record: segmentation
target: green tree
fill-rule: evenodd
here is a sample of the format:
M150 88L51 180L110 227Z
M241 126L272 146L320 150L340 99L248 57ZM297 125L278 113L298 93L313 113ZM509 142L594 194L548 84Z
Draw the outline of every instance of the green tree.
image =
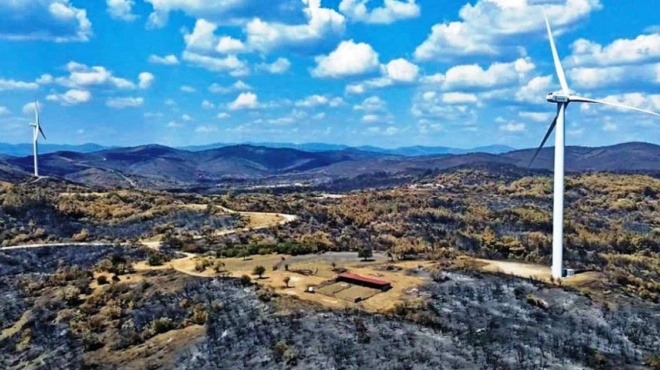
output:
M362 248L358 253L358 257L363 259L361 260L365 261L373 257L373 250L369 248Z
M254 275L258 275L260 279L263 278L263 274L264 274L266 270L264 266L259 265L255 267L253 273Z

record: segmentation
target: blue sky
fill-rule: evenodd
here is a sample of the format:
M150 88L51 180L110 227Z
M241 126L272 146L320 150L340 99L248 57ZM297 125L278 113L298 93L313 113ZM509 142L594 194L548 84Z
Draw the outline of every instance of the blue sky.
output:
M38 98L42 106L42 121L49 143L123 145L154 143L177 146L227 142L319 142L381 146L436 145L467 147L495 144L529 148L538 144L552 118L554 107L545 102L545 93L558 90L542 16L544 8L552 23L571 89L583 95L660 111L660 4L653 1L581 0L481 0L463 1L415 0L132 0L13 0L0 5L0 142L19 143L30 142L31 102ZM660 142L660 119L610 108L575 104L568 109L567 144L596 146L628 141Z

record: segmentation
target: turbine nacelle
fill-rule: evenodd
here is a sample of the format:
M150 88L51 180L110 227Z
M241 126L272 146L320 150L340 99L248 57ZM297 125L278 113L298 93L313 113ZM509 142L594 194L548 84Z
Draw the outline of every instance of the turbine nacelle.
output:
M562 91L557 91L559 92L551 92L547 94L546 99L548 102L555 103L568 103L570 100L570 94L568 94Z

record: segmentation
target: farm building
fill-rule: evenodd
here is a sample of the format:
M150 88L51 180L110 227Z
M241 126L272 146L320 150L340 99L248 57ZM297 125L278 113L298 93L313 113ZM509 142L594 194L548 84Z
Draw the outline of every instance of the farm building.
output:
M340 281L348 283L386 291L392 288L391 282L380 279L362 276L356 274L348 273L342 273L337 276L336 281Z

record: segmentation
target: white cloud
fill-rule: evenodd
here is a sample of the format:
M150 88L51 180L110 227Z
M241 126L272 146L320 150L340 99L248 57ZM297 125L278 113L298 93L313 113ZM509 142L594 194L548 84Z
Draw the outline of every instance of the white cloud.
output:
M256 94L249 92L245 93L241 93L236 99L236 100L229 104L229 110L233 110L254 109L258 107L258 98Z
M35 82L40 85L46 85L52 83L54 80L52 75L48 74L44 74L40 76Z
M193 87L188 85L184 85L180 87L180 91L184 92L185 93L192 93L196 92L196 89Z
M570 69L567 71L569 86L586 89L595 89L627 84L632 82L651 83L660 83L660 80L655 80L660 67L660 63L656 64L632 65L625 65L606 67L579 67Z
M386 110L388 104L378 96L373 96L368 98L367 98L360 104L353 107L354 110L359 111L373 112Z
M241 40L235 39L229 36L224 36L219 39L216 47L216 51L227 54L235 54L240 53L246 51L246 46Z
M332 97L329 98L325 96L319 95L311 95L294 103L296 107L301 107L307 107L305 108L322 106L337 107L345 103L344 102L343 99L339 97L332 98Z
M532 0L479 0L474 3L468 3L461 8L459 12L460 21L441 23L434 25L428 37L415 51L415 58L422 61L439 60L472 55L493 55L500 54L505 50L515 50L522 35L536 34L541 35L545 32L543 17L543 10L547 13L557 35L586 17L592 12L601 8L600 0L570 0L559 2L547 2Z
M186 46L186 50L197 52L209 52L215 50L217 44L218 47L218 39L214 33L217 28L217 25L204 19L198 19L196 22L192 33L188 33L184 34L184 39Z
M34 90L39 88L38 83L33 82L29 82L17 81L12 79L8 80L0 78L0 91L13 90Z
M123 97L121 98L111 98L107 99L106 104L109 107L118 109L131 108L142 106L145 100L141 97Z
M191 116L187 114L183 114L181 118L184 121L192 121L194 120Z
M10 110L6 107L4 106L0 106L0 116L6 115L10 114Z
M347 85L345 90L347 94L353 94L358 95L362 94L366 92L364 85L360 84L349 84L351 85Z
M315 114L312 118L316 120L321 120L325 118L326 117L326 113L325 112L321 112L316 114Z
M533 70L535 66L529 58L522 58L510 63L502 63L496 62L492 64L485 70L477 64L469 65L460 65L450 68L445 74L444 79L443 88L451 90L465 88L490 88L514 84L525 77L527 73Z
M202 108L207 110L214 109L215 107L215 105L211 102L207 100L203 100L205 101L202 101L201 106Z
M203 125L195 127L195 132L198 133L209 133L218 132L218 128L214 126Z
M165 105L170 107L174 107L177 106L177 102L172 99L166 99L164 102Z
M265 63L259 64L257 68L263 70L267 71L273 74L282 74L286 72L290 68L291 64L289 60L285 58L280 57L274 62L269 64Z
M401 82L408 83L416 81L418 77L419 73L419 67L416 65L402 58L401 58L390 61L387 65L384 66L385 75L389 78L395 82Z
M415 0L383 0L383 7L379 7L369 10L367 7L369 0L342 0L339 6L339 10L353 21L376 24L389 24L399 20L414 18L419 17L420 13L420 9Z
M252 90L251 86L240 80L239 80L230 86L226 87L216 83L211 84L208 88L208 92L216 93L225 94L237 91L245 91Z
M537 122L545 123L549 123L553 120L554 116L554 114L550 112L547 113L543 112L530 112L522 111L518 113L519 117Z
M219 112L217 116L218 119L227 119L231 117L231 115L229 113L225 112Z
M179 64L179 62L178 58L174 55L159 56L153 54L149 56L148 60L149 62L154 64L169 65L175 65Z
M68 77L59 77L55 79L55 82L66 87L78 89L83 89L95 86L103 86L114 87L120 89L136 89L136 84L126 79L115 77L112 72L101 66L88 67L86 65L74 62L69 62L66 66L67 71L70 73Z
M521 132L525 130L527 126L523 123L512 122L508 122L508 123L501 125L500 125L499 129L506 132L512 133Z
M32 40L63 42L88 41L92 34L92 25L88 18L85 10L74 7L69 0L24 0L18 1L0 1L0 39L23 41Z
M611 122L606 122L604 126L603 127L603 131L610 132L618 131L616 130L618 129L617 125Z
M572 53L565 61L565 65L569 67L576 66L584 67L589 66L609 66L629 64L637 64L652 61L660 60L660 33L646 35L640 35L633 39L617 39L610 44L605 46L599 44L585 39L580 39L576 41L571 45Z
M132 14L132 8L135 4L134 0L106 0L107 10L109 14L112 18L127 21L133 21L138 17L134 14Z
M241 61L236 56L231 55L221 58L212 57L184 50L182 58L190 63L211 71L220 72L227 72L233 76L244 76L249 74L249 70L245 62Z
M551 74L547 76L538 76L533 78L526 84L518 89L515 94L516 100L521 102L536 103L540 103L545 102L545 98L548 92L552 91L552 86L553 78Z
M618 103L630 106L653 111L660 113L660 94L644 94L637 92L631 93L605 96L602 100L614 103ZM611 110L633 114L634 114L634 111L622 108L611 107L605 105L592 105L599 108L597 109Z
M275 22L271 22L265 21L259 18L254 19L248 23L245 29L247 36L247 42L250 49L256 50L262 52L268 52L283 46L294 47L307 47L326 40L331 36L344 34L345 26L345 17L331 9L321 7L321 0L301 0L307 7L302 11L308 20L308 24L291 25Z
M142 89L148 89L153 83L155 79L155 78L152 73L147 72L143 72L139 74L139 88Z
M366 130L367 134L371 135L373 134L385 136L393 136L399 134L401 130L396 127L391 126L383 128L381 127L370 127Z
M184 127L184 125L176 121L169 121L167 125L168 128L180 128Z
M375 70L379 67L378 59L378 55L369 44L363 43L356 43L352 40L341 42L337 48L327 56L320 56L316 57L317 66L312 72L312 76L324 78L340 78L348 76L359 75L367 73Z
M77 105L88 102L90 101L92 96L90 92L86 90L71 89L63 94L50 94L45 98L49 101L53 101L66 106Z
M442 94L442 102L449 104L457 104L476 103L478 100L476 95L472 94L456 92L450 92Z

